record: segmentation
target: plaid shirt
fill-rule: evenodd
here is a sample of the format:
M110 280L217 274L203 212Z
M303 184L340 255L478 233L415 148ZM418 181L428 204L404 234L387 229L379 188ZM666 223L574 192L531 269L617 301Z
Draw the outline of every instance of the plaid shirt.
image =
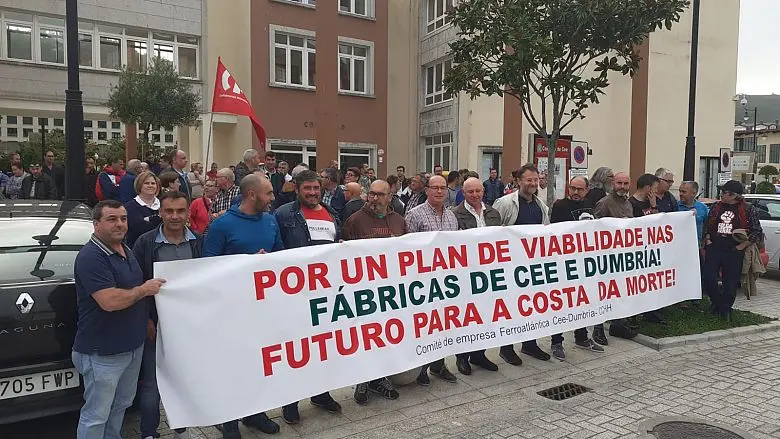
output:
M220 190L216 197L211 206L210 213L218 213L224 210L228 210L231 206L235 200L240 194L240 186L234 185L228 189Z
M331 202L335 194L337 188L335 188L331 191L324 189L323 188L321 202L329 206L331 205Z
M451 210L444 208L441 217L430 204L427 202L409 211L406 218L407 229L409 233L436 231L454 231L458 230L458 224L456 216Z
M420 201L422 197L423 193L424 192L420 192L416 193L412 193L405 205L405 214L409 214L412 209L420 205Z

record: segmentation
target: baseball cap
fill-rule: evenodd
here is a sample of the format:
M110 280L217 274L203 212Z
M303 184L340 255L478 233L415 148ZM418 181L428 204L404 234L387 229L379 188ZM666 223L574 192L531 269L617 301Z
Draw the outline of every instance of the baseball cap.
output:
M743 185L739 182L735 180L729 180L724 184L718 187L722 191L735 193L741 195L744 193L744 189Z

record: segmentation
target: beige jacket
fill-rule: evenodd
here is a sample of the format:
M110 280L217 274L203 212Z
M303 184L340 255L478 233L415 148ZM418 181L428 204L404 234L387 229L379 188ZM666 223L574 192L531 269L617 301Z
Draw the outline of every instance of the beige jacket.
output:
M493 207L501 215L502 225L506 226L515 224L519 210L519 191L514 192L503 196L494 202ZM533 198L539 206L542 212L542 224L550 224L549 210L545 203L538 197L534 194Z

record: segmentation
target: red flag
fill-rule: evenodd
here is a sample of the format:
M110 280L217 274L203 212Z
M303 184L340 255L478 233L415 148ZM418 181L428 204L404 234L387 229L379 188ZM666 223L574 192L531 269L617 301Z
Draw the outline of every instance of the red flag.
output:
M220 57L218 59L217 74L215 82L215 87L212 106L212 112L219 112L240 115L249 117L252 123L261 145L261 149L265 150L266 138L266 133L264 128L256 116L252 107L249 101L232 76L222 62Z

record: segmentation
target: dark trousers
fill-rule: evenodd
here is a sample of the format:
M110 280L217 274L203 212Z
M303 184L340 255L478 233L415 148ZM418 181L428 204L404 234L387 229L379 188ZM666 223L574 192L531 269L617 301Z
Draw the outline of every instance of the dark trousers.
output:
M732 246L722 246L710 245L706 250L704 269L705 291L709 296L713 305L713 310L720 315L727 315L731 310L736 298L738 284L741 276L744 251L737 250ZM722 279L722 288L718 288L718 278Z
M328 401L332 398L331 397L328 391L318 395L316 395L310 398L312 402L323 402ZM290 407L297 407L298 403L298 401L291 403L284 406L285 408Z
M580 328L574 331L575 338L575 342L585 342L588 338L588 332L587 328ZM551 344L553 345L558 344L562 344L564 340L563 334L561 333L559 334L555 334L551 336Z
M485 350L479 350L475 351L458 354L456 356L457 359L464 359L467 361L470 359L478 359L485 358Z
M530 340L528 341L522 342L522 346L521 349L538 348L538 345L536 340ZM501 347L501 349L513 349L514 347L510 344L511 345L506 345Z

